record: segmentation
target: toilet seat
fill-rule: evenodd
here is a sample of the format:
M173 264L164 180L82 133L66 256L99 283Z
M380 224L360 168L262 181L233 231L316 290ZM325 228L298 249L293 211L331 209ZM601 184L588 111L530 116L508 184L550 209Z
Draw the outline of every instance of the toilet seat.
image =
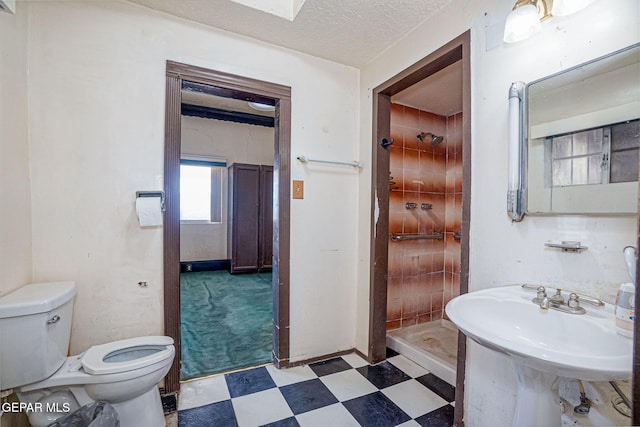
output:
M100 345L93 346L82 355L81 359L82 367L86 373L94 375L103 375L129 371L137 369L163 361L169 357L173 357L173 338L165 336L146 336L116 341Z

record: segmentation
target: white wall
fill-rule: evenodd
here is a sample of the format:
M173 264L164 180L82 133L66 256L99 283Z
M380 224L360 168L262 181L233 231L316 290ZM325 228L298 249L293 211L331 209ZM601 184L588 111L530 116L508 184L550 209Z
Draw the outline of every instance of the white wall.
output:
M291 358L296 361L353 347L355 338L354 317L355 298L356 228L357 173L343 169L328 173L300 165L294 157L303 153L323 158L351 159L357 157L359 72L355 69L206 27L124 2L30 2L30 125L33 202L34 274L37 280L76 279L79 288L73 325L71 351L77 353L96 343L144 334L163 333L162 250L162 229L139 229L134 212L135 190L162 188L164 124L165 63L168 59L281 84L292 87L292 178L306 180L306 198L291 204ZM138 288L137 281L148 281L148 288Z
M30 188L27 116L27 15L26 5L19 3L15 15L5 12L0 12L0 197L1 204L0 243L0 296L31 281L32 272L31 221L31 192Z
M507 95L512 81L532 81L640 41L640 12L637 0L597 1L588 8L572 16L552 19L544 23L542 32L529 40L513 45L502 45L501 36L504 21L514 2L510 0L490 0L486 1L454 0L451 4L364 68L361 75L361 128L360 157L366 161L371 159L371 128L372 112L371 89L467 30L471 28L472 118L472 167L470 257L470 291L518 282L553 283L598 294L612 294L620 283L629 281L622 258L622 248L636 241L636 217L584 217L576 216L526 217L522 223L511 223L506 216L507 160ZM469 348L465 394L465 425L473 426L510 425L514 405L515 375L505 358L472 343ZM370 218L370 169L366 169L360 182L359 241L357 343L360 350L366 350L368 313ZM568 254L542 247L546 240L580 240L590 249L580 254Z
M199 155L212 157L225 160L229 166L233 163L244 163L264 165L274 165L274 147L275 135L274 128L186 116L182 116L181 145L183 155ZM181 223L180 230L180 261L219 260L228 259L227 252L227 196L228 184L226 170L222 178L222 222L205 224L189 223Z
M32 277L31 197L29 163L27 99L28 94L27 63L28 20L26 4L13 2L11 6L16 7L15 14L0 11L0 211L0 296L30 282ZM28 422L24 414L6 413L0 416L0 427L14 427L27 426ZM9 400L16 401L16 396L12 395Z

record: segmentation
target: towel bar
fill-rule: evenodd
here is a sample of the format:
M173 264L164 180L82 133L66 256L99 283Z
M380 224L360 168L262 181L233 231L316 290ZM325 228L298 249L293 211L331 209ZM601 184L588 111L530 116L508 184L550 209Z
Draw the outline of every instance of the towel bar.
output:
M314 162L332 164L343 165L347 165L352 166L358 168L362 168L363 166L362 162L356 161L349 162L339 161L322 160L312 159L304 155L302 155L297 157L298 160L304 163L309 162Z
M397 234L393 233L390 237L392 241L418 240L439 240L443 238L443 233L425 234Z

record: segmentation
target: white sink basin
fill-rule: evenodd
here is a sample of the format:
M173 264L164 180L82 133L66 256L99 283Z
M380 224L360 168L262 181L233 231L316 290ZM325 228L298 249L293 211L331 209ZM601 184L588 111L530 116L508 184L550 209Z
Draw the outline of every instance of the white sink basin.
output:
M630 378L632 374L632 340L616 334L613 307L597 308L583 302L582 306L588 311L584 315L572 314L550 309L545 311L531 301L537 292L514 285L483 290L462 295L451 300L446 307L446 313L453 323L468 337L482 345L512 357L518 378L518 389L513 426L533 425L560 425L560 408L557 404L557 393L552 390L554 381L558 376L593 381L610 381Z
M543 310L530 301L535 295L535 291L527 290L516 285L488 289L462 295L450 301L446 308L446 312L452 322L470 338L487 347L519 359L528 366L559 376L595 381L610 381L630 378L632 373L632 340L619 335L615 330L615 319L612 306L598 308L582 303L587 310L585 315L570 314L551 309Z

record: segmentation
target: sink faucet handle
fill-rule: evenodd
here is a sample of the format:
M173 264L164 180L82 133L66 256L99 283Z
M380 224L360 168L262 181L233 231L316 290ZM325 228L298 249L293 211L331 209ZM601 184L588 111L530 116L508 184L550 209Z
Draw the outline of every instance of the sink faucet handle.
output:
M536 298L540 299L541 300L547 297L546 291L544 287L543 286L539 286L537 289L537 293Z
M567 305L569 312L569 313L576 314L585 314L586 310L582 307L580 305L581 297L580 299L579 295L574 292L572 292L569 296L569 300L567 301Z
M585 303L588 303L597 307L604 307L605 303L601 300L598 298L593 297L575 292L574 292L579 300Z
M532 299L532 302L540 306L540 308L545 309L545 310L549 308L549 299L547 296L545 288L543 286L539 286L537 289L537 293L535 298Z
M540 286L527 284L521 284L522 288L527 289L536 289L537 292L536 297L531 300L534 303L539 306L543 309L548 309L550 302L550 298L547 297L546 290L544 286Z
M564 289L564 291L571 294L575 294L580 302L585 303L598 307L604 307L605 304L602 300L575 290ZM557 294L553 297L551 298L555 298ZM560 291L560 289L557 290Z
M572 308L576 308L579 307L579 298L577 294L576 293L572 293L569 295L569 299L567 303L568 307Z

